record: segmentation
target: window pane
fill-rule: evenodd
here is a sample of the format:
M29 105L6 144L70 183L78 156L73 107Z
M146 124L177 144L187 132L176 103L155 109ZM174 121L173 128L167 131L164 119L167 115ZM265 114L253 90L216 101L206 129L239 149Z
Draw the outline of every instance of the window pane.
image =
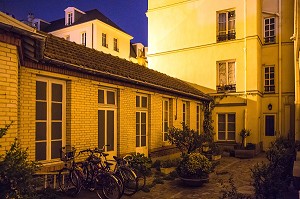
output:
M219 85L225 85L227 84L226 71L226 63L219 63L218 68L219 66L218 70L219 68Z
M58 139L62 139L62 122L52 122L51 130L52 132L51 134L52 140Z
M47 103L45 102L38 102L37 100L36 105L36 120L46 120L47 118Z
M228 114L228 122L235 122L235 114Z
M163 141L168 141L167 137L167 133L163 133Z
M105 111L103 110L98 110L98 147L101 148L105 145L104 138L105 140Z
M115 92L107 91L107 104L115 104Z
M140 136L136 136L136 147L140 147Z
M136 123L139 124L140 122L140 112L136 112Z
M168 132L168 122L164 122L164 132Z
M35 153L36 155L36 161L45 160L46 160L46 142L37 142L36 145Z
M218 140L225 140L225 132L218 132Z
M265 136L274 136L275 134L275 116L273 115L267 115L265 118L266 122L265 120Z
M36 140L38 141L42 140L46 140L46 122L36 122Z
M114 118L114 111L107 111L107 144L111 145L107 147L108 152L109 151L113 151L114 149L114 121L115 123Z
M226 127L225 123L218 123L218 131L225 131Z
M136 135L140 135L140 124L136 124Z
M235 63L233 62L229 62L228 65L228 83L229 85L234 84L235 84Z
M227 140L235 140L235 132L228 132L228 136Z
M225 123L225 114L218 114L218 122L221 122Z
M168 101L164 101L164 110L167 111L168 111Z
M142 106L143 108L147 108L147 97L142 97Z
M146 135L146 124L141 124L141 135Z
M60 84L56 84L52 83L52 101L61 102L62 102L62 85Z
M274 67L270 67L270 72L274 72Z
M141 123L146 123L146 113L141 113Z
M52 103L52 120L62 120L62 104L60 103Z
M36 100L46 100L46 90L47 84L46 82L36 81Z
M104 101L104 90L98 90L98 103L102 103L103 105Z
M235 131L235 123L228 123L228 131Z
M270 22L271 24L275 23L275 18L270 18Z
M146 146L146 136L141 136L141 146Z
M136 107L140 107L140 96L136 96Z
M60 158L60 152L62 145L62 141L52 141L51 144L51 157L52 159L56 158Z

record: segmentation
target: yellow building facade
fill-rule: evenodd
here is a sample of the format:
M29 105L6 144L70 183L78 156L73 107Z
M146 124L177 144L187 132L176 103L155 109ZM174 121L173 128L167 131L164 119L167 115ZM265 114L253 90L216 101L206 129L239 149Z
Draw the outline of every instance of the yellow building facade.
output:
M262 143L265 150L277 136L293 136L295 132L295 112L294 103L295 99L294 62L293 53L294 47L291 38L294 29L293 18L294 0L288 0L230 0L224 1L186 0L182 1L176 0L148 0L148 61L148 67L162 72L206 88L206 92L215 98L215 108L213 114L214 126L216 134L215 139L221 143L232 143L241 142L240 131L244 128L251 130L251 135L246 141L257 144Z

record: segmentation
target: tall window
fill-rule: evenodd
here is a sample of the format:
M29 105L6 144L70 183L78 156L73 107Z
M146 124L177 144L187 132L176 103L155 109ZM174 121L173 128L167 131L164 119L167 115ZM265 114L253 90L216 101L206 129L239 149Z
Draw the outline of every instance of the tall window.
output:
M167 138L168 131L169 125L169 115L170 111L169 104L169 99L163 99L162 104L163 109L162 114L162 124L163 140L164 142L168 141Z
M236 89L235 70L235 61L223 61L217 63L218 79L217 77L218 83L216 84L218 84L217 88L218 92L231 91L235 91Z
M269 18L265 18L264 21L264 37L265 43L275 43L275 18L273 17Z
M185 102L183 102L182 107L182 121L183 125L187 125L187 103Z
M81 35L81 44L85 46L86 46L86 32L83 32Z
M225 12L219 12L218 15L218 30L217 41L220 42L230 40L232 40L236 38L235 23L235 11L227 11Z
M198 134L200 134L201 122L201 105L199 104L197 104L196 109L196 130Z
M136 147L141 147L146 146L147 124L148 103L148 97L144 95L137 95L136 98Z
M107 151L112 151L116 150L116 130L117 112L117 99L116 101L117 94L115 90L107 89L99 89L98 92L98 147L101 148L105 145L110 145L108 146L107 147Z
M107 40L107 35L104 33L102 33L102 46L104 47L108 47Z
M67 24L65 25L71 25L73 20L73 14L74 13L71 12L67 13Z
M275 136L275 115L265 115L265 136Z
M119 52L118 43L118 39L114 38L114 50L118 52Z
M236 118L235 114L225 113L223 114L218 114L218 140L223 141L233 141L235 140L236 124Z
M275 92L275 75L274 66L266 66L264 69L265 78L264 85L264 91L267 92Z
M65 87L65 82L60 80L44 78L39 78L36 82L36 119L35 132L36 130L35 139L35 159L38 161L45 160L49 160L53 159L60 158L60 151L61 147L65 145L65 116L66 112L65 103L66 92Z

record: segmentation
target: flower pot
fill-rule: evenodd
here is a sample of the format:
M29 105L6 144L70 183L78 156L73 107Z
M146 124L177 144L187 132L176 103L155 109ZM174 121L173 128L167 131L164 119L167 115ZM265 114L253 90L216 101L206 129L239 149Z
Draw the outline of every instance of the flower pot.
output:
M219 155L212 155L212 160L217 161L215 160L220 160L221 158L221 154L217 154Z
M179 177L184 185L187 186L194 187L198 187L203 185L203 184L208 182L209 180L209 178L201 178L197 179L185 178L179 176Z
M203 152L208 152L209 150L209 146L203 146L202 149Z

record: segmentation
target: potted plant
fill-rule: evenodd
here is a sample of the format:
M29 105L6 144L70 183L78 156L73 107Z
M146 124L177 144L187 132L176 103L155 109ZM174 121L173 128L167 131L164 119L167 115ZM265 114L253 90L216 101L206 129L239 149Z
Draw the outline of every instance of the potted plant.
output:
M217 160L221 159L221 150L219 146L217 144L213 143L211 147L212 155L212 160Z
M209 174L212 170L212 163L205 156L198 152L194 152L189 154L185 154L176 169L176 170L179 177L186 185L193 186L201 186L203 183L208 182L209 176Z

